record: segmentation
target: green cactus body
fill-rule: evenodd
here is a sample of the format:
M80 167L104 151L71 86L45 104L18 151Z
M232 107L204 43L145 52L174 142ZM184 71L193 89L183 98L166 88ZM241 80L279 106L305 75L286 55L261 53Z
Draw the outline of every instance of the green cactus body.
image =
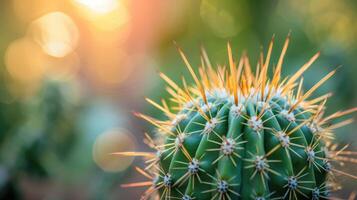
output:
M185 114L185 117L180 116L182 122L189 121L185 123L178 123L174 129L178 130L176 138L168 139L165 143L166 148L160 156L161 162L170 164L160 164L162 171L160 180L156 184L157 188L162 186L161 192L175 199L209 199L213 198L226 199L292 198L294 195L298 198L312 198L313 190L317 187L317 183L325 183L329 171L320 164L310 164L325 159L324 155L317 156L316 149L307 150L309 145L308 141L315 137L309 129L303 130L308 126L303 124L303 120L299 121L293 112L286 117L285 110L275 100L265 101L259 101L257 96L244 99L236 106L232 101L233 97L227 96L223 103L218 96L211 95L209 103L211 112L206 111L204 115L194 108ZM320 147L324 145L315 139L313 146ZM266 107L263 115L258 119L262 107ZM285 101L284 97L277 97L278 100ZM206 105L201 103L201 108ZM200 98L199 102L204 102ZM314 172L319 172L316 176Z
M302 74L317 58L319 54L315 55L295 74L289 78L280 80L283 59L290 38L287 39L271 80L268 77L268 67L273 43L270 44L266 59L261 58L258 64L260 68L253 74L247 57L243 55L237 65L233 60L230 46L228 44L229 66L229 72L223 67L219 67L217 71L212 68L205 52L202 53L202 65L199 71L201 80L197 76L180 49L180 53L196 84L189 88L183 80L184 87L181 88L164 74L160 75L169 85L168 91L172 96L173 102L178 104L176 111L171 110L164 100L162 106L148 99L149 102L164 112L168 117L168 121L161 121L141 114L137 114L159 128L159 143L149 138L152 147L158 151L147 160L148 166L145 171L138 171L147 177L152 177L153 181L127 185L134 186L150 185L150 187L141 198L146 199L157 196L161 199L201 200L214 199L253 199L257 200L270 199L327 199L332 186L331 172L340 172L331 167L331 163L334 159L333 154L329 154L327 143L331 143L333 139L332 130L350 122L346 121L331 127L326 126L326 123L337 117L354 112L355 108L323 118L323 112L328 94L308 101L309 96L323 83L333 75L335 71L330 72L313 87L305 93L302 92L302 81L295 83ZM133 155L132 153L118 152L122 155Z

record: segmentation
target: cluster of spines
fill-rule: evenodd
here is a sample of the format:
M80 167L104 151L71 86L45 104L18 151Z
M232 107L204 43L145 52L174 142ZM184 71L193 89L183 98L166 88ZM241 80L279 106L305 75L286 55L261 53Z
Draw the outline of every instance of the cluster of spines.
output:
M148 182L129 184L125 186L149 185L151 187L144 193L144 199L156 193L163 199L193 199L192 195L199 199L235 199L239 197L257 199L293 199L304 198L323 199L333 187L331 180L333 172L357 178L331 167L332 160L356 162L342 154L349 154L343 149L339 151L333 150L327 154L325 142L329 143L333 138L333 130L349 123L353 120L346 120L331 126L322 128L325 124L331 120L355 111L356 109L341 111L327 117L322 117L325 103L330 93L309 101L306 100L318 87L333 75L335 71L331 72L303 95L302 88L303 78L297 85L296 81L302 74L317 58L318 53L289 79L280 80L282 63L289 41L288 36L271 81L267 77L267 73L273 42L270 43L267 57L264 61L262 53L257 66L257 71L254 76L247 58L244 54L238 64L238 70L233 59L230 46L228 44L230 74L221 66L217 72L213 70L205 52L202 52L202 65L199 71L202 82L198 78L181 50L179 51L195 82L197 87L188 87L184 78L182 89L164 74L159 74L169 84L168 91L172 96L172 101L178 104L178 114L174 114L164 100L161 105L147 98L148 102L163 111L170 119L166 121L161 121L142 114L137 114L157 127L164 136L165 141L158 145L147 134L147 142L159 152L155 155L140 152L121 152L120 155L136 155L149 157L147 171L137 169L141 174L153 180ZM283 187L285 192L278 197L274 190ZM271 134L270 140L263 138L264 132ZM243 125L248 133L237 131L237 127L242 128ZM290 167L290 173L278 169ZM311 180L312 173L317 173L316 180ZM236 170L236 176L229 173L232 169ZM290 156L283 158L279 157L285 153ZM299 162L300 159L305 159L307 163ZM263 151L267 145L269 152ZM267 185L268 180L273 184ZM307 197L306 193L312 194ZM248 146L250 151L246 150Z

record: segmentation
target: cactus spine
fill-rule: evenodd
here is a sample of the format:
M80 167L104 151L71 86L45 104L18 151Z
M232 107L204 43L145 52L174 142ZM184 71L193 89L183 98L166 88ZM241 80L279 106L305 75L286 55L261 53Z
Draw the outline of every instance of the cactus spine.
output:
M171 109L165 101L160 105L147 98L148 102L164 112L169 120L162 121L142 114L136 114L157 127L159 134L157 141L152 139L146 134L148 143L158 152L154 154L139 152L119 152L120 155L135 155L148 157L146 170L136 169L152 181L128 184L123 186L150 186L141 199L147 199L156 195L162 199L202 200L209 199L327 199L334 186L331 176L335 173L342 173L353 178L357 177L332 168L331 163L340 156L333 150L328 150L333 138L332 130L352 122L348 120L330 126L326 126L332 120L355 111L356 109L341 111L327 117L322 117L328 95L308 100L312 93L336 72L330 72L306 93L302 91L303 80L298 81L304 71L308 69L318 57L318 52L290 78L281 79L283 60L289 41L288 36L271 79L268 78L268 69L273 42L269 46L266 58L261 57L257 65L259 69L253 74L247 56L243 55L237 63L233 59L231 48L228 43L229 71L220 66L216 72L208 60L206 52L202 50L202 63L197 76L181 50L179 51L195 82L194 86L188 87L184 78L182 89L164 74L159 74L169 85L167 90L172 96L172 101L178 105Z

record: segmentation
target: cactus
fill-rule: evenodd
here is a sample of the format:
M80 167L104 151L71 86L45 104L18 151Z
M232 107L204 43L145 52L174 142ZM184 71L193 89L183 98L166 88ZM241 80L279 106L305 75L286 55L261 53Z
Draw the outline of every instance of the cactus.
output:
M158 136L154 140L146 133L146 141L157 153L137 152L118 152L114 154L146 157L147 168L136 170L151 180L143 182L124 184L123 187L142 186L150 186L141 198L159 197L159 199L180 199L184 200L215 199L328 199L331 191L336 188L333 175L341 174L356 178L331 166L334 160L342 160L344 149L339 151L330 148L334 138L333 133L334 129L352 123L350 119L331 125L331 121L339 117L354 112L356 108L338 112L323 118L326 101L330 93L310 100L311 94L334 74L336 70L329 73L304 94L302 89L303 81L300 77L318 57L318 52L291 77L282 79L281 75L283 60L290 39L288 35L271 79L268 78L268 70L273 44L273 39L269 46L266 58L261 55L257 65L257 71L253 73L247 56L243 54L238 62L233 61L231 46L227 44L229 65L229 71L224 67L213 69L205 51L202 49L201 64L198 77L180 48L180 54L195 82L195 86L187 86L184 78L182 89L164 74L159 74L170 86L166 89L172 96L171 101L177 105L170 108L164 99L161 105L149 99L147 101L165 113L168 119L163 121L143 114L135 113L158 128Z

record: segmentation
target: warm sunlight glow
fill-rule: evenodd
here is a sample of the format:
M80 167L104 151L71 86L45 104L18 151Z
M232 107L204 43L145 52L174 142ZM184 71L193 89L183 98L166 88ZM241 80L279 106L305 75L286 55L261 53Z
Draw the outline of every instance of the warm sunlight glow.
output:
M77 3L82 5L95 12L99 14L103 14L108 13L118 8L118 1L116 0L73 0Z
M73 5L78 9L78 13L85 19L89 21L95 27L101 30L108 31L115 30L122 27L127 24L129 18L128 11L126 5L124 1L112 0L73 0Z

